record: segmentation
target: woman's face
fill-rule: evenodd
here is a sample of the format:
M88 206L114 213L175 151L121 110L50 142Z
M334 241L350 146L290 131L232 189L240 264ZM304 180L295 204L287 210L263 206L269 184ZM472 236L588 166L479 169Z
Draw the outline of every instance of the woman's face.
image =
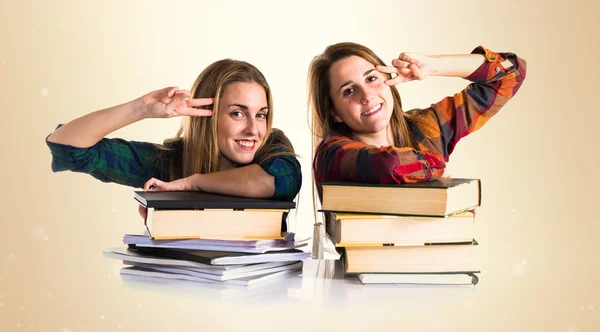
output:
M218 115L217 140L220 153L219 158L219 169L222 170L234 167L238 164L248 164L253 160L256 152L265 138L267 130L267 117L269 111L265 89L256 83L238 82L228 85L221 97L219 102Z
M345 123L355 134L373 134L378 133L385 129L389 124L394 104L390 87L384 83L385 79L382 73L376 70L374 65L359 56L352 56L336 61L329 70L330 86L330 94L334 107L332 111L336 121Z

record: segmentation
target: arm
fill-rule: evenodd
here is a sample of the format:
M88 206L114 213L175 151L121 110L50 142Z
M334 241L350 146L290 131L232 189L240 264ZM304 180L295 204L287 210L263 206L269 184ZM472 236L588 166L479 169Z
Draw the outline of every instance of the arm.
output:
M111 182L141 188L149 177L168 178L168 167L164 167L161 162L160 154L164 153L164 160L168 159L167 155L173 151L160 151L157 145L145 142L137 142L105 138L88 148L79 148L46 141L52 153L52 168L53 172L68 171L86 173L103 182Z
M441 176L445 167L440 155L432 151L418 151L412 148L378 147L353 140L343 135L334 135L326 138L320 143L315 154L313 165L315 179L317 183L328 181L348 181L386 184L415 182L427 180Z
M56 172L69 170L70 171L86 173L104 182L112 182L141 188L149 177L168 178L168 168L163 161L169 158L161 158L172 152L151 143L127 141L120 139L102 138L107 134L126 125L145 118L168 117L184 115L197 116L209 116L212 111L190 108L194 106L210 105L213 99L187 99L189 92L172 88L167 88L149 93L133 101L107 109L94 112L74 120L64 126L60 126L46 138L46 142L52 154L52 170Z
M211 116L211 111L190 108L194 106L212 105L212 98L189 100L189 91L182 90L172 87L151 92L130 102L88 114L74 120L60 127L51 134L46 140L50 142L82 148L90 147L112 132L130 124L146 118L166 118L185 115L190 116Z
M454 55L426 56L414 53L402 53L400 58L393 61L394 67L380 67L383 72L398 72L397 76L386 83L390 84L417 79L423 79L428 76L451 76L465 78L473 82L460 92L439 102L424 110L414 110L407 112L420 118L411 129L415 131L415 137L425 137L419 143L420 149L439 151L447 161L455 146L461 138L479 129L509 101L517 92L526 76L526 62L512 53L496 53L479 46L469 55Z
M147 181L143 190L151 190L151 186L156 190L172 191L177 190L199 190L221 194L259 198L267 198L292 201L300 191L302 180L301 167L288 140L280 130L273 130L277 133L271 135L265 147L268 157L257 164L253 164L216 172L201 174L197 174L178 180L170 182L164 182L153 178Z
M90 147L100 141L102 138L116 130L145 118L144 114L138 102L132 101L127 103L98 111L85 115L70 122L60 127L47 137L48 142L56 143L75 147L84 148Z

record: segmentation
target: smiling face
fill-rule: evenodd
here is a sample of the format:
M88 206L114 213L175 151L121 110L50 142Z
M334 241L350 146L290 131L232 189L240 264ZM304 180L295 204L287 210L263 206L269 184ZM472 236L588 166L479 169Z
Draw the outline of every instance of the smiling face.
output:
M249 164L254 158L256 152L261 145L267 132L268 104L265 89L256 83L236 82L227 86L219 101L218 111L217 140L219 151L219 170L231 168L239 164Z
M376 70L374 65L359 56L350 56L334 62L329 70L330 88L330 96L333 102L334 109L332 111L335 121L345 123L352 131L355 136L364 136L385 135L393 111L394 103L390 87L384 83L385 79L381 72Z

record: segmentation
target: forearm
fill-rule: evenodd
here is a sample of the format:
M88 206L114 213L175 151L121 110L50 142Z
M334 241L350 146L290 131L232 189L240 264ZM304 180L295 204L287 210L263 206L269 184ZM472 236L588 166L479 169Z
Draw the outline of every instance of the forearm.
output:
M432 63L430 76L440 76L459 77L464 78L468 76L472 73L484 63L485 57L480 54L466 54L462 55L441 55L431 56L436 60ZM501 63L506 68L511 66L512 62L508 60Z
M48 137L48 141L61 144L82 148L86 148L95 144L108 134L128 125L144 118L143 113L141 108L137 106L138 102L135 100L130 102L91 113L75 119L57 129Z
M441 176L445 167L443 156L433 151L418 151L411 148L381 147L371 146L361 142L357 142L342 136L334 136L321 143L316 152L314 164L315 178L316 182L337 181L353 181L367 183L376 183L387 184L424 181Z
M191 177L191 182L194 190L200 190L213 193L258 198L267 198L272 197L275 193L274 177L266 172L257 164L256 164L220 171L202 174L196 174Z

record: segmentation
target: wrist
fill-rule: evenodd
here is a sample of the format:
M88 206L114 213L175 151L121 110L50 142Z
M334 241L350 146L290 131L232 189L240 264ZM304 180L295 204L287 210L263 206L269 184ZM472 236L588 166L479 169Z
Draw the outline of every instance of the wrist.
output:
M201 184L202 174L193 174L188 178L189 180L189 184L191 188L190 190L197 191L204 191L201 186Z
M136 99L128 103L129 105L128 109L129 109L131 114L135 121L143 120L144 119L149 118L148 114L145 110L144 104L141 97Z
M437 55L429 55L430 59L429 64L430 72L429 76L443 76L444 71L443 60L441 56Z

